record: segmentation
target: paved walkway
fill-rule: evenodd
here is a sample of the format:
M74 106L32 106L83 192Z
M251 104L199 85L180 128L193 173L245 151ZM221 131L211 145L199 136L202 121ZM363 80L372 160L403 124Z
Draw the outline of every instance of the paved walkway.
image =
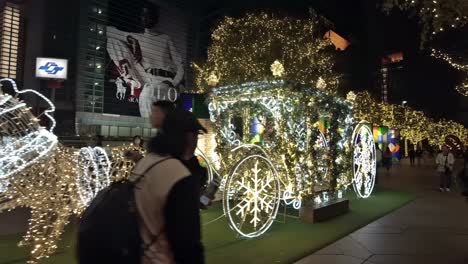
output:
M380 175L379 185L388 188L410 191L416 193L418 197L414 201L315 253L295 263L298 264L430 264L434 263L455 264L468 263L468 204L456 188L450 193L441 193L437 191L438 179L434 171L434 166L431 164L414 167L404 164L394 167L388 175L385 171L379 171Z

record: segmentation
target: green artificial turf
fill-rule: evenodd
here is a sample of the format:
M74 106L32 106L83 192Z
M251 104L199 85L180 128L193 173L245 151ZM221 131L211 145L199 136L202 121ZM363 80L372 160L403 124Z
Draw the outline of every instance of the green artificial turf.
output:
M203 213L203 238L207 263L291 263L304 257L394 210L415 198L412 194L393 191L378 191L368 199L358 199L350 195L350 212L346 214L322 223L310 224L303 223L299 220L294 218L286 218L286 223L276 222L263 236L253 239L244 239L236 237L235 233L230 229L224 216L216 221L210 222L222 215L222 208L218 205ZM28 257L27 248L17 248L16 243L20 240L19 236L0 237L0 264L13 264L25 263ZM68 231L60 244L58 253L43 263L59 263L74 264L73 251L73 241L74 235L73 231ZM277 219L283 222L283 216L278 215Z

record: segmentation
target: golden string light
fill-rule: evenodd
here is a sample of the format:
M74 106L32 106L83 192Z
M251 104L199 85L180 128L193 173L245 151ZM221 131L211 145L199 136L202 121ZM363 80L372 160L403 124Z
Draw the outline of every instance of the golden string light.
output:
M403 1L395 0L385 0L383 6L383 11L389 13L395 8L402 10L416 10L415 14L418 16L422 25L421 36L421 48L423 47L438 34L447 30L461 27L467 24L468 20L467 13L468 15L468 6L465 2L465 0L407 0Z
M464 76L464 80L462 82L455 86L455 90L459 93L464 96L468 96L468 65L464 64L456 63L454 59L448 54L442 52L435 49L432 49L432 51L431 55L437 59L441 59L448 63L449 65L458 70L463 72Z
M462 83L458 84L455 88L455 90L464 96L468 96L468 79L465 79Z
M31 208L31 216L29 220L28 229L19 246L28 246L31 250L31 257L27 263L36 264L47 258L56 252L58 243L71 216L79 216L84 209L76 187L78 149L58 146L47 158L16 175L10 180L5 193L0 198L0 212L14 209L20 207ZM112 148L108 151L112 160L112 164L110 172L111 180L115 181L125 179L129 176L134 163L123 156L126 151L136 149L131 144ZM137 149L143 154L143 149Z
M426 116L423 112L414 110L409 107L384 103L380 103L375 100L367 92L357 93L359 100L355 100L353 104L353 112L355 119L362 120L367 120L372 123L387 126L392 128L399 129L402 137L406 138L412 142L417 143L425 139L431 144L440 146L444 144L446 135L455 135L468 145L468 129L460 124L450 120L435 120Z
M436 50L437 49L432 49L432 51L431 55L436 58L439 59L441 59L445 61L449 64L454 68L458 70L468 70L468 65L456 63L454 59L449 55L440 51Z
M284 73L284 66L277 60L275 60L272 64L270 68L273 75L274 76L278 77L282 77Z
M280 77L284 80L289 80L315 87L320 76L327 85L327 92L334 91L337 81L337 76L332 72L333 60L331 53L334 49L327 49L333 45L329 40L323 38L319 30L320 26L329 23L311 11L310 18L306 19L299 19L288 17L278 17L264 13L255 15L251 14L241 18L226 17L213 32L211 45L208 49L208 58L205 63L193 66L197 72L196 85L198 92L207 92L215 83L220 86L238 84L255 81L272 81Z

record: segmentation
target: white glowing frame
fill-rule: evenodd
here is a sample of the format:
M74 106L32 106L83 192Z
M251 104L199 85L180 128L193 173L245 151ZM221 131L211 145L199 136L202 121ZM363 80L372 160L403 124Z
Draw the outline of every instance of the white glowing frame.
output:
M246 237L251 238L260 236L268 230L272 224L278 212L280 200L280 183L277 171L269 159L261 155L251 155L244 158L238 162L226 180L226 189L223 196L223 207L228 219L229 225L240 235ZM255 166L251 171L254 177L244 177L240 174L240 181L233 182L238 169L249 159L257 159ZM238 226L234 218L234 214L246 218L247 214L253 214L252 220L249 223L254 225L255 231L247 233L242 230L242 226ZM257 167L259 161L267 163L272 173L271 177L265 181L258 176L260 171ZM233 192L239 192L245 190L242 194L241 200L232 207L230 201L237 198ZM253 188L249 182L245 183L245 179L253 181L254 185ZM273 192L265 192L267 187L273 188ZM268 214L267 216L259 216L261 212ZM236 184L240 185L243 188L237 188ZM260 222L260 228L256 227Z
M20 172L31 165L36 163L52 151L57 144L58 140L53 133L56 123L54 118L49 114L55 112L55 107L51 101L39 92L30 89L18 90L16 83L12 79L2 78L0 83L6 81L11 83L13 89L17 94L32 93L42 98L49 105L48 109L44 111L44 115L51 119L52 125L48 130L42 127L36 126L27 127L24 123L22 129L31 129L31 132L20 138L14 138L10 137L11 141L0 146L0 179L4 180L13 175ZM20 113L11 113L14 111L21 111L28 112L29 110L24 102L11 101L16 99L10 95L0 93L0 118L5 118L10 121L13 118L20 118L14 114L23 115ZM38 119L28 121L37 124ZM7 137L12 135L3 135Z
M353 187L357 195L362 198L368 198L372 193L375 184L376 170L376 150L373 138L373 134L370 128L365 121L361 121L356 127L353 133L353 140L354 150L353 156L354 170Z
M195 153L195 155L201 157L204 161L206 165L207 173L207 183L205 184L209 184L212 180L213 182L213 170L214 170L211 165L210 161L202 151L198 148L196 148Z
M80 149L77 158L77 170L76 181L78 193L83 206L87 206L99 191L110 185L110 174L111 164L107 154L103 148L99 147L85 147Z

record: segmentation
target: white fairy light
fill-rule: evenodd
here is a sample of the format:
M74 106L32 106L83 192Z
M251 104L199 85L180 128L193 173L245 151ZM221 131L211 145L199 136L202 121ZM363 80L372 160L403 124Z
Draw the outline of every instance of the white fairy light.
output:
M302 204L302 200L294 197L292 196L291 192L287 191L286 190L283 194L282 200L283 200L286 205L292 205L294 209L298 210L300 209Z
M322 203L322 201L320 197L321 196L316 196L314 199L314 203L318 205Z
M238 162L229 176L226 182L226 189L224 193L223 205L225 213L228 216L229 224L236 232L245 237L258 237L268 230L276 216L279 208L280 192L280 184L277 172L270 160L260 155L250 155ZM271 170L263 172L259 165L259 162L265 163ZM250 167L246 162L250 160L254 161L254 166ZM252 228L247 231L243 229L247 224ZM242 169L245 165L248 169L246 170ZM230 205L232 200L235 205ZM245 174L251 175L245 178ZM237 219L241 219L239 224Z
M205 165L206 165L207 173L207 184L213 181L213 168L212 168L209 160L203 152L198 148L196 148L195 153L195 155L200 157L202 158Z
M338 199L342 199L343 197L343 192L340 190L339 189L337 195Z
M44 99L50 106L44 113L51 120L52 124L48 131L39 125L39 121L30 111L26 104L7 94L0 93L0 131L2 135L0 149L0 179L5 179L20 172L26 168L39 161L54 149L58 142L57 138L52 132L55 125L55 120L49 115L56 109L46 97L34 90L18 90L15 82L10 79L0 79L0 83L5 81L10 82L13 89L17 94L32 93Z
M4 79L0 79L0 83L4 82L5 81L10 82L14 91L18 94L32 93L42 98L48 104L49 108L44 111L44 115L45 115L49 118L52 123L52 124L49 129L50 132L54 132L53 131L56 125L56 120L49 114L54 112L55 110L55 105L46 97L42 94L38 92L35 90L29 89L19 90L14 80L7 78L2 78Z
M328 192L323 192L323 200L324 202L328 202L329 200L329 196Z
M76 162L77 164L77 170L76 183L78 192L83 206L87 206L100 190L110 185L110 173L111 163L104 149L97 147L92 148L90 147L80 148Z
M376 151L372 131L365 121L363 121L357 125L353 133L354 153L354 173L353 186L357 195L362 198L366 198L370 196L374 188L376 172Z

